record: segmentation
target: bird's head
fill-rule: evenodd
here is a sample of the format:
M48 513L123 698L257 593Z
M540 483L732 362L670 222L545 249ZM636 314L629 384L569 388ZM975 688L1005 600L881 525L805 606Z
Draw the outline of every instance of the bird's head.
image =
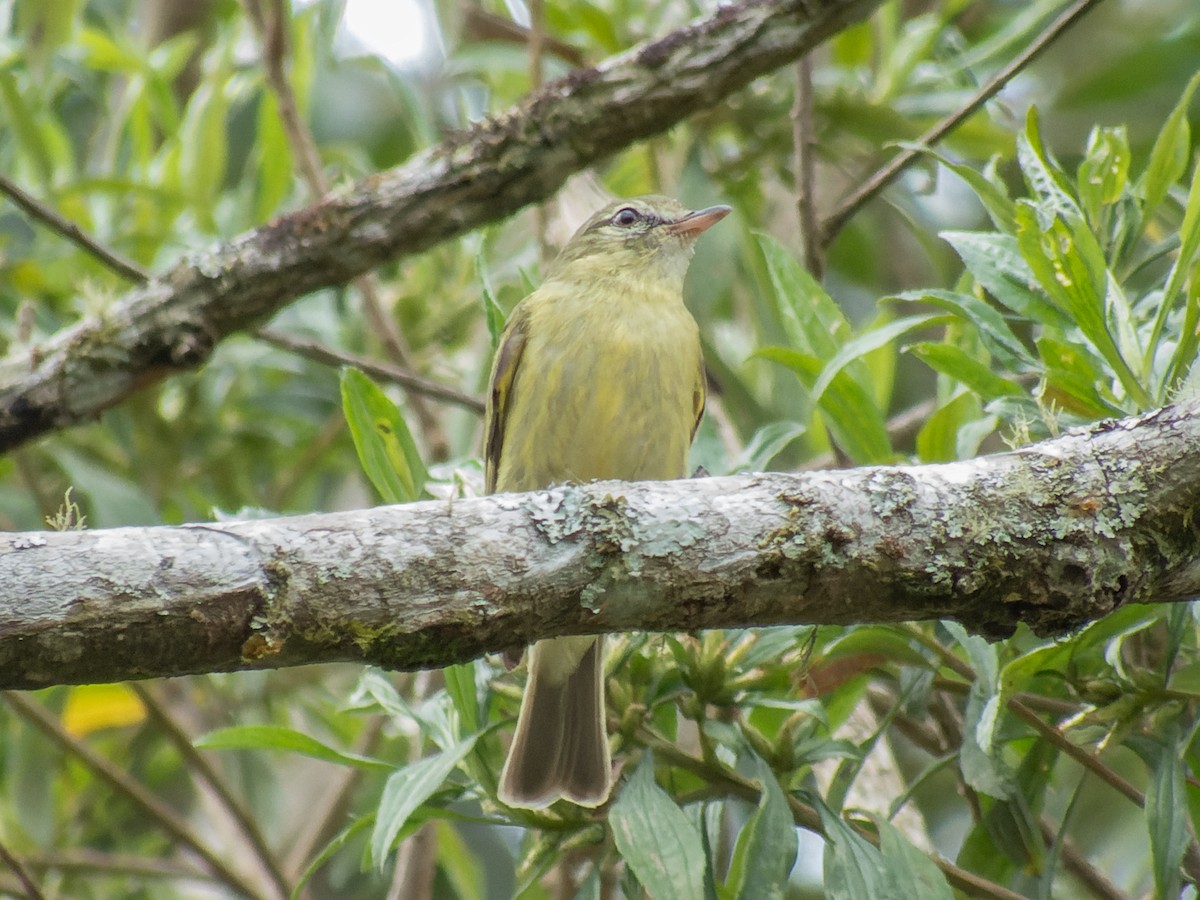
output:
M720 205L694 211L689 210L673 199L663 196L652 195L614 202L592 216L571 238L551 267L548 277L601 278L612 272L635 274L648 278L668 278L682 280L693 252L694 242L698 236L729 213L731 207Z

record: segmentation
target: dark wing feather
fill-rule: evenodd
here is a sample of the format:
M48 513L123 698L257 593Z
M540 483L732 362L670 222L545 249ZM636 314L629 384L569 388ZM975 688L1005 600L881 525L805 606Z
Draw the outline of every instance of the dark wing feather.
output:
M501 341L492 370L487 402L485 437L485 487L487 494L495 491L504 439L508 408L512 390L526 343L527 329L527 318L519 306L514 313L501 337Z
M691 433L690 440L694 441L695 436L698 429L705 410L706 394L706 369L702 360L701 360L693 392L693 400L694 418Z

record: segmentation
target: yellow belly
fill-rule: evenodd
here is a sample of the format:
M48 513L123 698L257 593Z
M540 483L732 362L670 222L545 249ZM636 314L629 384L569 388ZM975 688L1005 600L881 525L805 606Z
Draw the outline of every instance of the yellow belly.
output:
M700 352L696 325L680 302L673 309L647 308L616 320L602 309L587 323L534 319L518 377L513 388L497 479L498 491L527 490L562 482L601 479L650 480L685 476L700 372ZM567 338L584 324L590 337L584 346Z

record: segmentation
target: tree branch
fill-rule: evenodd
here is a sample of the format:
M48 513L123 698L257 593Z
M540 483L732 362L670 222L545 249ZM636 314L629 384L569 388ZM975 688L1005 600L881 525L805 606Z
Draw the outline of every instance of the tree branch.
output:
M516 108L485 120L407 162L213 249L195 254L117 300L109 311L58 333L33 350L25 348L0 361L0 453L50 431L87 420L171 372L200 366L222 338L258 324L293 299L320 288L344 283L385 262L416 253L550 196L570 174L710 107L762 75L799 58L845 26L868 15L881 0L746 0L652 42L642 44L593 68L581 69L532 93Z
M572 633L953 618L990 637L1008 634L1021 620L1043 635L1068 631L1128 603L1179 599L1200 593L1200 401L1130 419L1104 422L1018 451L946 465L867 468L793 475L764 474L655 483L598 482L533 492L320 515L200 525L3 535L0 539L0 686L17 688L349 660L405 669L441 666L540 638Z

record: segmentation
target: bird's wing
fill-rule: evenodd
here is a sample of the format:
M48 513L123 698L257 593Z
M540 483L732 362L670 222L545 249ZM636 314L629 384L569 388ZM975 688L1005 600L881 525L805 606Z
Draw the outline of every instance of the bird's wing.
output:
M526 343L528 319L523 306L518 306L505 328L492 370L488 395L485 442L485 487L488 494L495 490L499 470L511 393Z
M706 370L702 359L701 359L693 391L693 404L694 416L690 440L694 439L704 413L706 400Z

